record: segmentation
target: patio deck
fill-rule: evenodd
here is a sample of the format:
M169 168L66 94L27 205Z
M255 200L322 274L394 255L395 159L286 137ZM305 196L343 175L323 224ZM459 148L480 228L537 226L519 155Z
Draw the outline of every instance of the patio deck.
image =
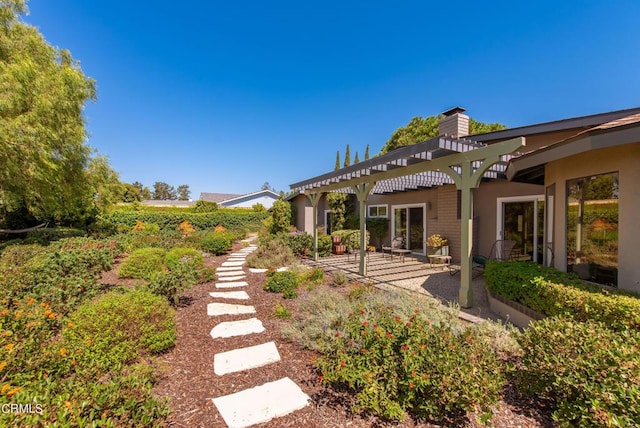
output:
M428 295L440 300L443 305L458 304L458 299L460 284L460 275L450 275L448 267L441 265L434 265L433 269L425 257L406 255L404 262L397 255L392 258L387 254L375 252L368 254L366 278L359 275L359 256L349 255L333 255L321 258L316 262L311 259L304 260L306 264L320 267L328 272L342 270L351 278L368 282L381 289L401 289ZM474 297L474 307L468 309L460 308L462 318L475 322L479 321L463 315L466 314L484 319L504 320L490 310L483 276L479 276L472 281Z

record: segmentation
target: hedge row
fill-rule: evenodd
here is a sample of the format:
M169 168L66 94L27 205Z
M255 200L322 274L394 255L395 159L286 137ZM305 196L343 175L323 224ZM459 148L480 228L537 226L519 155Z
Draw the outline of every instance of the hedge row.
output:
M620 290L605 290L593 284L586 283L573 274L565 273L533 263L513 262L492 262L487 264L485 272L486 285L489 291L524 305L548 316L566 315L580 321L596 321L604 323L617 330L629 327L640 330L640 299L638 295Z
M212 229L216 226L221 225L228 229L246 229L250 231L257 231L261 226L263 220L267 218L269 214L266 212L257 212L241 210L217 210L217 211L206 213L191 213L127 211L115 211L99 217L98 221L103 227L116 229L119 226L133 227L137 220L147 223L157 224L162 229L176 229L180 223L186 220L196 228L201 230Z

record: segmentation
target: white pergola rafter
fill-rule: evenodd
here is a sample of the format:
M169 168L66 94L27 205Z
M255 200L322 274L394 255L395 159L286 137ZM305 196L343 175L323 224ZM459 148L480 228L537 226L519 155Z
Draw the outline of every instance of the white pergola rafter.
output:
M314 210L313 222L314 232L314 258L317 258L317 204L323 193L330 192L353 193L357 195L360 206L360 221L361 239L364 239L366 231L365 212L365 203L370 193L390 193L454 183L461 192L461 285L459 295L459 304L464 307L473 307L473 295L471 285L473 212L473 189L477 188L482 179L495 179L504 175L508 160L512 158L511 153L524 146L525 142L523 137L488 145L469 140L442 136L415 145L403 147L381 156L329 173L290 185L291 189L307 195L311 200ZM366 275L366 247L361 243L360 254L360 275Z

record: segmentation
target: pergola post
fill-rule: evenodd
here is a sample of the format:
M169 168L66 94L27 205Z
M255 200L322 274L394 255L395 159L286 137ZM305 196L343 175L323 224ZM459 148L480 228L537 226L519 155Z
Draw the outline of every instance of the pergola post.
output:
M318 226L318 205L320 200L322 196L322 193L312 193L306 195L309 199L312 205L313 209L313 218L312 222L313 226L313 257L314 261L318 261L318 230L317 232Z
M366 255L366 202L371 191L375 187L375 182L363 183L352 187L356 195L359 202L360 233L360 255L359 274L365 277L367 272Z

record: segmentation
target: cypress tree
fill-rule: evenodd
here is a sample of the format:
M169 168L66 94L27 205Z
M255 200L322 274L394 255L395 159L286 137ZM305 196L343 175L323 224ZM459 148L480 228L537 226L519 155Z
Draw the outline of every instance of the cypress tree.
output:
M370 159L369 150L369 145L367 144L365 152L365 161Z
M349 144L347 144L346 147L344 165L344 167L347 167L351 165L350 150Z
M335 170L339 170L340 168L340 160L339 149L336 153Z
M356 152L354 160L354 164L356 164L360 162L358 152Z

